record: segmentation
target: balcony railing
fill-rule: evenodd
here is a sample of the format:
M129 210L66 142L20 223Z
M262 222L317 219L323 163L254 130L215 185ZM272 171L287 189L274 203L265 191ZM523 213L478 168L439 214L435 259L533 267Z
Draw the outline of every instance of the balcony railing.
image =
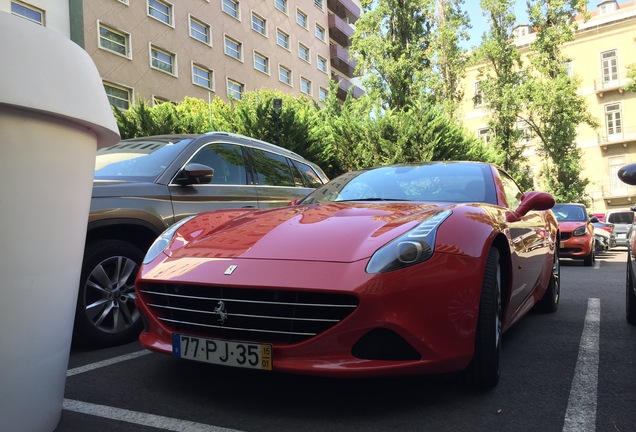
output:
M327 0L327 6L333 13L346 20L350 23L355 23L360 16L361 12L359 7L350 0Z
M359 87L355 85L343 77L332 74L331 78L338 83L338 88L337 97L341 100L345 100L347 94L351 91L353 97L357 99L363 95L364 91Z
M604 150L606 150L610 147L614 146L621 145L625 148L631 143L636 143L636 127L632 127L628 128L622 128L619 132L608 134L607 131L603 134L597 135L597 141L599 146Z
M606 77L594 80L594 88L596 95L602 98L604 94L616 91L620 93L624 93L624 88L630 81L630 79L623 77L617 77L614 79L609 79Z
M346 76L350 78L354 76L354 71L357 64L355 60L351 59L348 50L340 46L336 45L330 45L330 55L331 63L332 67L344 74Z
M336 41L340 45L344 47L350 46L351 42L350 38L353 36L354 32L353 28L338 16L330 14L328 18L328 22L329 34L330 38Z

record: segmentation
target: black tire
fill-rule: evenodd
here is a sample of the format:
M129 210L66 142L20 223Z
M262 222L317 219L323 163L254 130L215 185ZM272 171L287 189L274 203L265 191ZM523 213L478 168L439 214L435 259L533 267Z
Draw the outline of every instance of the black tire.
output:
M591 266L594 264L595 260L595 255L594 246L591 250L590 254L585 257L584 258L584 266Z
M626 319L628 323L632 325L636 325L636 287L634 287L634 276L631 269L631 251L628 251L627 262L626 285Z
M551 275L548 287L542 299L537 304L536 309L541 312L548 313L556 312L557 311L560 298L560 260L558 248L555 248Z
M497 385L500 375L500 361L502 326L501 273L499 252L495 247L489 251L482 286L478 319L475 337L475 350L473 358L466 371L467 378L472 385L483 390L491 389Z
M139 267L144 255L139 248L127 242L118 240L99 240L87 245L85 249L76 308L73 342L77 345L90 348L114 346L129 342L138 337L143 325L139 312L134 303L135 296L134 283Z

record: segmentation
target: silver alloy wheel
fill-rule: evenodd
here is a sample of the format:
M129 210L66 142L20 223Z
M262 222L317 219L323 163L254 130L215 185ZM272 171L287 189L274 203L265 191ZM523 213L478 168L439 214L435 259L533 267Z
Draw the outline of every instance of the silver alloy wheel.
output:
M124 256L114 256L101 261L91 272L85 284L82 303L87 317L94 327L105 333L119 333L131 327L139 318L139 312L134 304L135 297L134 282L138 269L138 263Z

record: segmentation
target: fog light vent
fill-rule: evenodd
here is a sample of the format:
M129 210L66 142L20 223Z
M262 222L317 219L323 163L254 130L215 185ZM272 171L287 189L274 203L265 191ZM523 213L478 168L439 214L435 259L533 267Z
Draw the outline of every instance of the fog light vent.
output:
M362 337L354 346L352 350L352 355L357 358L369 360L381 360L404 361L417 360L421 359L420 354L408 343L396 333L387 329L380 328L372 330Z

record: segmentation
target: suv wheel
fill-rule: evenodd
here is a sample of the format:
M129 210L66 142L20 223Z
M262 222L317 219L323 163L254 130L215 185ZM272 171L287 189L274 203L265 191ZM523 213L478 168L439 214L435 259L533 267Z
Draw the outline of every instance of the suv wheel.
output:
M74 331L74 342L85 347L103 347L121 344L134 340L139 334L142 328L140 314L134 303L135 298L134 283L139 267L144 255L139 248L127 242L118 240L99 240L87 245L84 255L76 311Z

